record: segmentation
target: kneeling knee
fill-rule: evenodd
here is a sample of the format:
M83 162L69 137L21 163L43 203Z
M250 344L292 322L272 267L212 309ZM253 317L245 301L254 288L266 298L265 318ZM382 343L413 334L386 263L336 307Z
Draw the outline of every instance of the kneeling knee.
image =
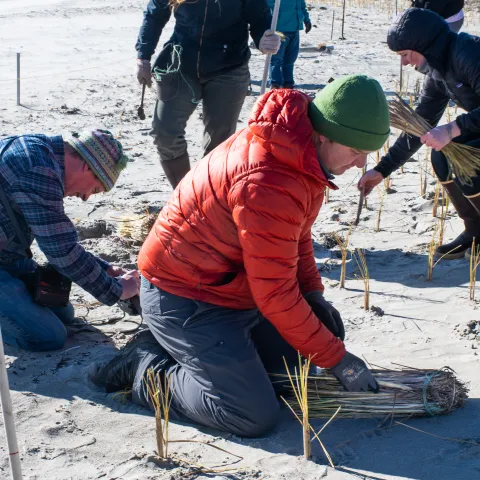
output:
M19 346L23 349L30 351L38 352L58 350L62 348L65 342L67 335L66 330L62 330L64 331L53 332L48 336L41 338L32 338L32 337L17 339Z
M273 402L266 408L260 408L257 410L253 411L245 418L240 418L233 433L242 437L251 437L249 438L261 437L271 431L278 422L280 409L278 401Z

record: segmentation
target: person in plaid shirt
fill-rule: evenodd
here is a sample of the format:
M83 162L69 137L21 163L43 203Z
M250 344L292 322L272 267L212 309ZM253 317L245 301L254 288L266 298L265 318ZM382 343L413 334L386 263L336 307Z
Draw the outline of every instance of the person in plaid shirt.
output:
M78 242L77 234L74 226L64 211L63 198L74 196L86 201L91 195L110 190L128 161L121 145L110 132L102 130L90 130L78 136L64 140L62 136L26 135L6 138L0 141L0 187L16 217L20 229L29 245L35 240L47 258L51 266L106 305L113 305L120 299L131 298L139 293L139 272L127 272L104 261L87 252ZM0 202L0 325L5 343L31 351L42 351L62 348L67 335L64 324L72 323L74 318L72 304L62 308L47 308L34 303L25 285L18 277L34 270L36 264L28 255L2 202Z

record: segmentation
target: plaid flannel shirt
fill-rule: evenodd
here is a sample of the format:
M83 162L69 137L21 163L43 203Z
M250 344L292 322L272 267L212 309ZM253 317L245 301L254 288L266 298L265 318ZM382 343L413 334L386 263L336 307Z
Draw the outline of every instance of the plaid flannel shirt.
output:
M63 199L64 195L64 145L62 136L49 137L42 135L24 135L18 137L4 150L11 137L3 139L0 143L0 152L4 152L0 160L0 184L10 203L26 239L30 245L35 239L51 265L104 304L111 305L118 301L122 293L122 288L119 282L107 275L108 263L87 252L78 242L78 237L74 226L64 211ZM2 203L0 201L0 268L26 256L20 241Z

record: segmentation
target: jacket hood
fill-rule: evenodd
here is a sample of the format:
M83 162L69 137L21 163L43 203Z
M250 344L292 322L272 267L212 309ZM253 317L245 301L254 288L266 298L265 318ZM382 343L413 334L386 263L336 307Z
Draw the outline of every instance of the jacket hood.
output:
M400 14L388 30L387 42L390 49L396 52L403 50L413 50L423 55L431 67L443 74L449 57L448 52L451 42L455 39L457 34L451 31L446 21L439 15L429 10L415 8L411 8Z
M324 184L329 183L320 165L312 139L314 129L308 117L308 107L311 101L310 97L296 90L284 89L270 91L261 97L254 106L249 120L248 127L258 142L280 162L291 168L313 175ZM332 188L336 188L332 183Z

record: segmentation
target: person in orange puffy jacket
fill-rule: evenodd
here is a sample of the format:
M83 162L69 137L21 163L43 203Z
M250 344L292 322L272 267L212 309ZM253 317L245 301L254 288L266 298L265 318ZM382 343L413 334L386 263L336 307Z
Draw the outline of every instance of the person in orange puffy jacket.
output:
M283 356L290 365L298 363L297 351L318 367L330 368L346 389L352 391L378 390L377 384L363 361L345 350L343 324L339 313L323 296L324 289L314 258L311 228L319 212L326 188L337 189L330 179L351 168L364 166L367 154L381 148L390 132L387 102L378 82L361 74L334 81L317 94L313 101L302 92L283 89L272 91L259 98L252 112L248 127L236 133L202 160L185 176L160 214L140 252L138 262L142 274L141 301L144 319L149 328L132 339L121 352L105 366L92 365L89 376L92 383L108 392L131 388L134 402L151 407L146 388L146 373L150 368L161 378L166 374L174 388L170 412L173 417L245 436L259 436L268 431L277 421L279 405L269 374L284 371Z

